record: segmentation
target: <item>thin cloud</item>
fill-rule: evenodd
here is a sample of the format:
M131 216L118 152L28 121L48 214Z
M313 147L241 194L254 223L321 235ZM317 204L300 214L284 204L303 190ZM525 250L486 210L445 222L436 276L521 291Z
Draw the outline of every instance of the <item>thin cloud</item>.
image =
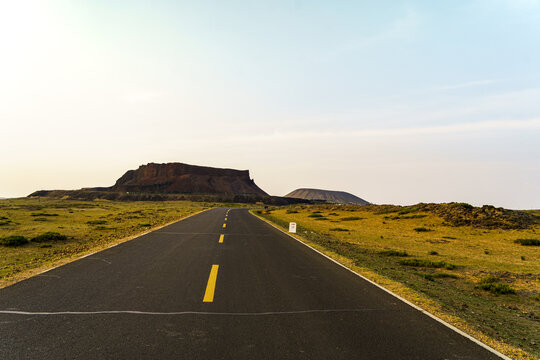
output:
M237 142L249 142L278 141L321 138L340 138L379 137L427 135L445 134L497 130L533 130L540 129L540 118L535 119L523 120L492 121L471 123L464 123L427 127L395 128L374 129L343 131L312 131L276 132L266 135L252 136L244 138L230 138L226 140Z
M466 82L464 83L445 86L438 87L437 89L440 90L451 90L465 88L481 86L485 86L497 83L498 83L504 80L501 79L492 79L488 80L481 80Z

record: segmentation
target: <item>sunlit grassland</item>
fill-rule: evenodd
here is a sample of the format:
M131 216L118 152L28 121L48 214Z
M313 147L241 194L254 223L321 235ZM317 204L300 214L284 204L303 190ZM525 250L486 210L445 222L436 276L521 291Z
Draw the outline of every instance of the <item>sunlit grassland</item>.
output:
M180 201L146 202L86 201L35 199L21 198L0 200L0 239L12 235L22 235L29 239L47 232L56 232L67 236L67 240L36 242L32 241L22 246L12 247L0 246L0 288L31 275L42 269L65 262L89 252L105 248L111 245L128 239L136 235L211 207L224 206L211 203Z
M316 247L358 271L469 332L509 355L516 358L533 358L540 355L540 246L524 246L514 241L518 239L540 239L540 227L536 224L529 229L511 230L475 228L470 226L448 226L443 219L429 212L417 212L402 216L395 213L378 213L375 207L323 205L311 206L303 205L262 211L262 216L285 228L290 221L298 224L298 235Z

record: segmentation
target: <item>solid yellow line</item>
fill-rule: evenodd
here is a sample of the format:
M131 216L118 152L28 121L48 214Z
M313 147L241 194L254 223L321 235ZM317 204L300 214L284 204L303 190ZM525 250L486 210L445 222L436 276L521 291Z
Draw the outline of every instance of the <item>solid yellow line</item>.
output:
M219 239L219 243L223 243L224 237L224 236L225 235L221 234Z
M223 224L223 228L226 228L226 224Z
M203 300L203 302L213 302L214 295L219 265L212 265L211 271L209 277L206 289Z

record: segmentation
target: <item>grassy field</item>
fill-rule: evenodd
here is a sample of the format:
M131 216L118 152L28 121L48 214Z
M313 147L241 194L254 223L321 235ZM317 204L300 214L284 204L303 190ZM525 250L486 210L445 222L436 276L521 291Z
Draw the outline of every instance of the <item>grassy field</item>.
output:
M469 226L450 226L446 220L430 212L410 211L398 208L324 205L307 206L303 205L259 211L259 215L286 229L288 222L296 222L298 226L298 237L365 276L373 280L455 325L513 358L520 359L535 359L540 355L540 246L535 246L535 240L540 238L540 226L534 225L527 229L488 229ZM539 216L539 211L530 213Z
M104 248L131 238L136 235L211 207L226 206L225 204L180 201L168 202L131 202L54 200L21 198L0 200L0 288L30 276L48 267L67 262L84 254ZM25 238L22 245L14 246L21 242L21 235ZM61 234L55 236L49 233Z

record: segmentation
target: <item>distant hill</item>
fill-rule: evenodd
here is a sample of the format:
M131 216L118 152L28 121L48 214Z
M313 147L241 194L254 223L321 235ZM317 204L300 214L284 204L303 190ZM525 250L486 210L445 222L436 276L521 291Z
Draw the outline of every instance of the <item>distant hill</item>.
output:
M191 165L180 163L168 163L164 164L151 163L141 166L137 169L128 171L110 188L112 191L148 193L222 194L233 195L253 195L266 197L270 196L258 187L250 177L248 170L238 170L207 167Z
M351 204L366 205L370 204L370 203L354 195L347 192L304 188L300 188L302 189L297 189L284 196L286 197L295 198L309 200L320 200L335 203Z
M257 186L249 174L249 170L237 170L199 166L180 163L151 163L141 166L137 169L128 171L116 181L115 185L108 187L101 187L85 188L77 190L42 190L32 193L28 197L41 197L88 200L98 199L117 200L148 200L152 201L169 200L213 201L230 202L245 202L252 203L260 201L267 204L280 205L310 202L307 200L282 198L269 195Z

